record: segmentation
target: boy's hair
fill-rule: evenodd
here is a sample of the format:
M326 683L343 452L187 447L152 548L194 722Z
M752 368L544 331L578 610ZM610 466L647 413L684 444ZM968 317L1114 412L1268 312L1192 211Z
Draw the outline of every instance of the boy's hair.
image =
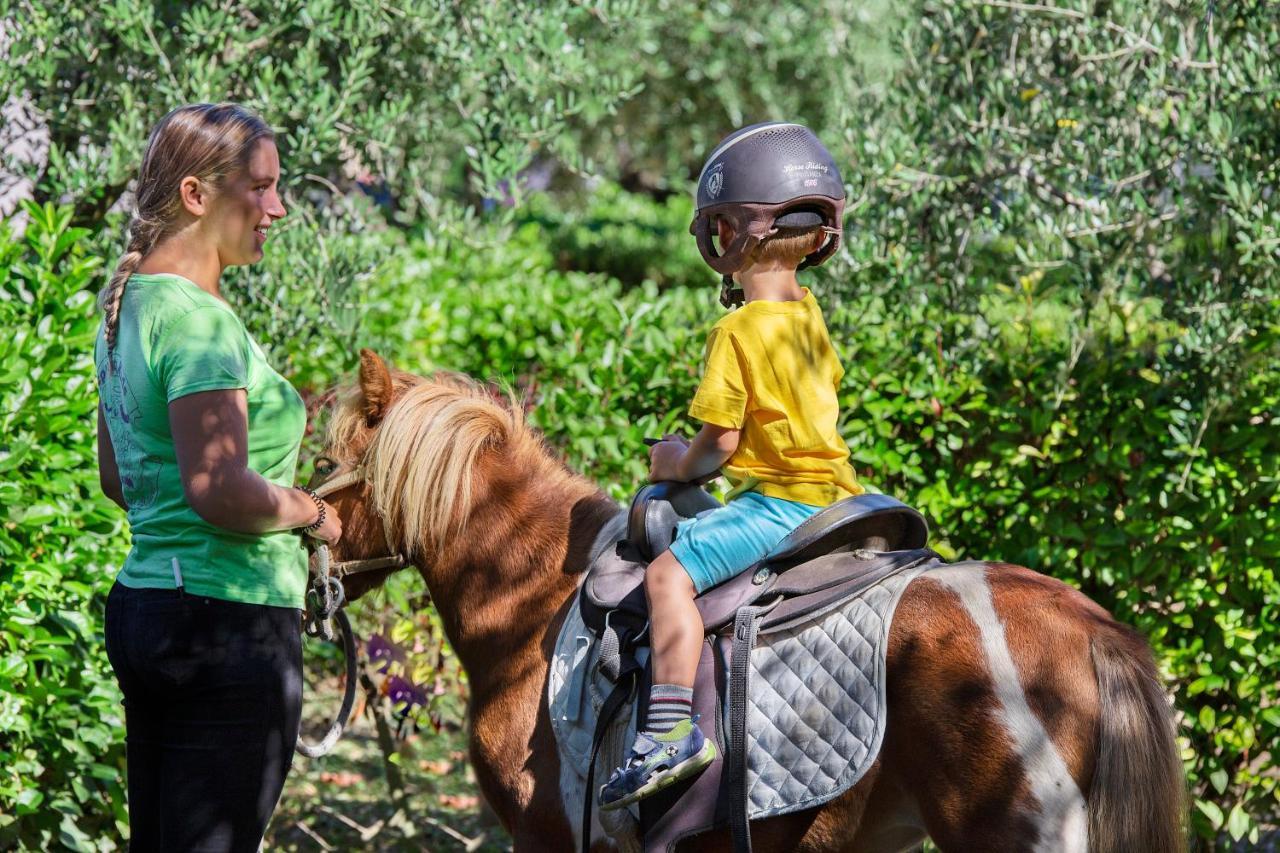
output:
M750 263L772 263L794 268L799 266L812 251L817 237L823 230L822 225L802 230L786 229L761 241L751 252L748 259Z

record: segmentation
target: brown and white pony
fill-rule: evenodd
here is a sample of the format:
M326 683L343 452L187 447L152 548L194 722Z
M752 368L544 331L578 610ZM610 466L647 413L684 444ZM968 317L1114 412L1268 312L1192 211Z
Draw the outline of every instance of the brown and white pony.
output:
M854 789L820 808L752 823L752 838L758 850L883 851L911 849L927 835L944 851L1184 851L1184 780L1166 700L1145 641L1075 589L1025 568L994 563L943 568L917 580L907 588L893 621L887 653L888 721L880 758ZM360 467L364 481L331 497L345 524L338 559L382 556L390 543L412 556L470 680L470 754L480 787L520 851L572 851L577 815L567 813L559 785L559 759L545 704L550 654L598 530L620 507L596 486L568 469L524 421L521 410L460 375L421 377L390 369L381 358L363 350L359 383L342 393L330 426L327 454L346 468ZM385 581L386 572L347 579L352 599ZM690 850L728 849L726 833L689 841ZM612 849L607 838L597 837L592 850Z

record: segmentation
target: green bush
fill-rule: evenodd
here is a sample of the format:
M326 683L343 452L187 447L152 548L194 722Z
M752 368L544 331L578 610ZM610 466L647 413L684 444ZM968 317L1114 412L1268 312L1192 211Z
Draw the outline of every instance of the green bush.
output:
M539 225L538 234L560 269L602 273L629 285L651 280L662 288L674 285L688 286L719 281L719 277L705 265L693 239L686 231L693 217L693 199L686 193L674 194L661 202L623 191L617 184L606 183L591 191L567 199L538 194L516 213L519 221Z
M1200 366L1182 350L1182 329L1160 318L1158 304L1122 300L1067 376L1062 367L1073 356L1070 335L1056 322L1037 329L1040 308L1019 319L1007 306L986 330L987 347L966 357L934 324L877 323L874 314L836 317L847 351L845 436L869 481L913 500L932 521L948 554L1021 563L1075 585L1148 637L1176 695L1183 754L1196 797L1195 827L1205 839L1225 830L1233 837L1258 839L1258 822L1275 819L1278 781L1266 745L1280 741L1280 699L1274 674L1280 662L1280 585L1275 570L1280 534L1274 499L1280 474L1280 432L1276 431L1280 376L1270 368L1280 350L1280 326L1272 323L1250 341L1251 376L1221 409L1199 408L1194 392Z
M630 288L602 275L557 270L544 229L529 223L514 231L487 231L411 244L379 273L378 281L367 293L363 340L381 348L399 367L418 372L445 369L459 370L517 391L531 403L530 420L567 454L572 464L622 498L647 472L647 451L642 437L663 434L678 420L696 382L704 332L714 318L718 288L659 290L651 280Z
M92 345L97 326L91 289L101 264L83 251L84 231L68 227L70 210L29 205L26 236L18 242L0 225L0 319L6 332L0 344L0 644L0 847L94 849L98 840L125 832L123 708L104 653L102 613L116 565L127 547L122 514L100 494L95 450L96 394L93 378Z

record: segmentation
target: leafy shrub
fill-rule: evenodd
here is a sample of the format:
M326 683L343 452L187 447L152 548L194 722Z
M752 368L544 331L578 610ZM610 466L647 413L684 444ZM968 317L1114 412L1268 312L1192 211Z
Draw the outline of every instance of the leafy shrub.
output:
M402 368L422 372L440 368L458 370L520 391L531 403L530 419L566 452L574 465L621 497L648 471L644 436L661 435L677 422L696 382L705 328L714 320L717 288L659 290L651 280L630 288L601 275L558 270L539 226L526 225L513 232L484 233L412 244L384 269L365 312L367 342L375 342Z
M1123 301L1067 375L1072 341L1059 324L1037 331L1035 318L1009 318L985 331L987 347L968 355L935 324L878 323L865 313L835 319L846 331L846 437L868 480L916 501L934 525L946 552L966 557L1014 561L1072 583L1148 636L1176 695L1184 757L1196 796L1195 829L1207 839L1226 829L1234 838L1258 837L1258 821L1276 813L1277 778L1265 745L1280 741L1277 685L1280 586L1274 569L1280 534L1275 505L1280 439L1275 428L1280 376L1263 366L1280 352L1280 328L1270 324L1250 345L1255 370L1223 409L1202 409L1194 395L1199 366L1186 358L1178 325L1145 315L1141 303Z
M106 659L101 626L106 594L114 578L110 567L127 549L121 513L100 494L95 447L96 395L93 384L92 345L97 326L90 286L100 271L97 259L84 254L82 229L69 228L70 210L28 205L29 227L19 243L0 225L0 320L7 331L0 341L0 614L0 847L95 849L95 840L123 832L127 824L123 785L124 744L121 700Z
M681 192L659 202L623 191L617 184L605 183L591 191L568 199L542 195L534 196L517 213L518 220L538 225L540 238L551 252L559 269L603 273L628 285L650 280L661 287L676 285L689 286L717 281L719 277L706 267L687 229L693 215L692 198Z

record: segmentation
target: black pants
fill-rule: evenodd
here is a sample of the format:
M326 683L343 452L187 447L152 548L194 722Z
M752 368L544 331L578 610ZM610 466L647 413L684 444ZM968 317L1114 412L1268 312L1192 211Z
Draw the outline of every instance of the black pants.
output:
M116 583L109 594L105 619L106 651L125 698L127 744L127 777L132 851L257 851L291 765L299 728L302 698L300 612L295 609L236 603L165 590L135 590Z

